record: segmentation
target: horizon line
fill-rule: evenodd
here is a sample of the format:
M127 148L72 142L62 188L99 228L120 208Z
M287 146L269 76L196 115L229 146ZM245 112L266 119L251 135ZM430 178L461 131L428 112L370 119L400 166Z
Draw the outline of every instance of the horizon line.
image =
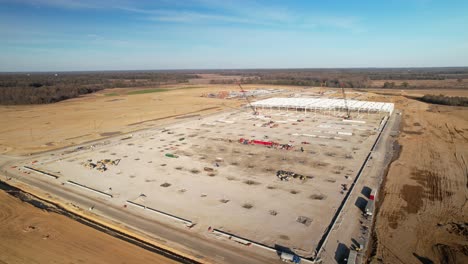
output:
M467 66L418 66L414 67L410 66L402 67L404 66L392 67L319 67L304 68L300 67L286 68L187 68L159 69L133 69L111 70L107 70L103 69L99 70L63 70L27 71L0 71L0 74L28 73L81 73L104 72L148 72L153 71L157 72L182 71L236 71L269 70L342 70L365 69L449 69L464 68L468 68L468 64Z

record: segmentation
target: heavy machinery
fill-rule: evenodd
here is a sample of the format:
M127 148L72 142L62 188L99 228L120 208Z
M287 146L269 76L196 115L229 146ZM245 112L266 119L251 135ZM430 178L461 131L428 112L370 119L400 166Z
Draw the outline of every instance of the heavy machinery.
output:
M344 87L344 86L341 82L340 85L341 89L344 102L346 111L346 116L345 114L344 119L351 119L350 112L348 106L345 92Z
M246 93L246 92L242 87L240 82L237 83L240 88L240 89L249 105L253 112L253 115L258 115L258 113L255 108L251 103L250 99L249 99L247 94Z

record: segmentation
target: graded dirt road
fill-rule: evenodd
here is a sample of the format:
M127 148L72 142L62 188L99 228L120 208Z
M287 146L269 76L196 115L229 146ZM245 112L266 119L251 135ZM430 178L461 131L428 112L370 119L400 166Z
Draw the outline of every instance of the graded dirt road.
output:
M376 227L377 248L371 263L468 263L468 207L467 203L468 193L468 108L459 107L432 105L401 97L391 97L397 107L402 110L402 126L398 141L401 146L400 155L391 165L379 198L380 208L377 216ZM459 95L468 96L468 91L459 91Z

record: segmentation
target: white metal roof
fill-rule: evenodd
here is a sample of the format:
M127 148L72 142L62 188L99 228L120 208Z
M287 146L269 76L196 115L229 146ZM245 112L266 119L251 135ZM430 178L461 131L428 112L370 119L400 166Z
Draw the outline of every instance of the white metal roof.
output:
M277 107L305 109L336 109L345 108L345 103L343 99L305 98L271 98L263 100L252 103L253 106L258 107ZM351 100L347 100L347 105L350 110L355 111L370 111L387 112L392 113L394 109L394 103L375 102L365 101Z

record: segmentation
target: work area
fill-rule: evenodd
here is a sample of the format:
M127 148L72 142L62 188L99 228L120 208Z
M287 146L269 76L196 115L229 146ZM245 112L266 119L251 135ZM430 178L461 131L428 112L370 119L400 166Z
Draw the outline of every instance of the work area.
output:
M359 120L348 120L337 114L333 115L328 112L309 112L286 109L260 109L254 114L247 108L239 110L181 122L161 128L150 129L87 146L65 151L59 156L49 157L27 165L35 170L57 176L46 180L64 182L64 187L106 200L110 203L146 217L173 224L182 228L190 227L190 232L206 233L211 227L271 247L278 245L293 249L301 257L311 257L340 205L377 136L383 120L388 113L370 112L359 116Z

